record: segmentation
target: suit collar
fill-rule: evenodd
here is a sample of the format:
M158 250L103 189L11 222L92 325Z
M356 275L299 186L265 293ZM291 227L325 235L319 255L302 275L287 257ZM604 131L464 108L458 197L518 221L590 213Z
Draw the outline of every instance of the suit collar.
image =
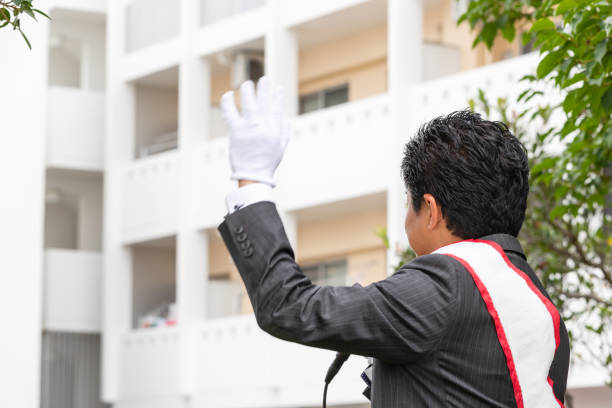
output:
M505 251L509 251L514 252L518 254L526 260L526 257L523 249L520 243L517 238L511 235L503 233L495 233L497 234L492 234L481 237L478 239L492 241L496 243Z

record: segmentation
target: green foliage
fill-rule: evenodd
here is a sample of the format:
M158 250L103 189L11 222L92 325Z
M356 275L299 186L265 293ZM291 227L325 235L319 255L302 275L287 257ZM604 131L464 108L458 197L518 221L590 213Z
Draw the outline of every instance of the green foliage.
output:
M515 135L523 140L529 151L531 170L529 206L521 237L532 264L567 321L583 329L570 333L577 350L585 350L609 369L612 377L612 337L610 330L612 307L612 200L610 193L612 165L612 3L608 0L473 0L458 22L468 22L476 34L474 45L482 43L490 48L499 35L512 42L519 34L524 45L531 42L539 51L540 58L535 75L527 75L522 80L528 87L516 100L516 110L511 110L509 102L502 98L493 105L489 104L483 90L471 104L473 109L477 106L488 117L494 116L509 124ZM559 98L549 90L547 96L539 89L553 89L559 92Z
M469 102L473 110L479 110L490 119L503 121L528 149L531 172L527 214L519 238L526 252L530 263L542 281L548 293L568 324L570 338L574 345L579 344L582 350L574 348L573 355L580 357L585 354L595 359L608 369L612 381L612 367L609 363L612 358L612 338L609 334L612 321L612 283L611 279L612 254L609 244L597 234L602 225L607 223L604 208L578 216L572 211L557 215L551 213L572 194L565 184L551 178L548 182L541 182L542 174L558 159L549 153L547 147L547 137L554 131L550 124L552 110L549 106L534 104L530 107L510 108L507 99L499 98L494 105L490 104L483 91L479 90L478 96ZM544 97L539 94L536 99Z
M18 30L24 39L29 48L31 49L31 44L27 37L21 29L21 17L25 14L37 21L36 14L39 14L49 19L51 18L48 15L32 6L33 0L6 0L4 1L0 0L0 29L9 25L13 26L13 30Z

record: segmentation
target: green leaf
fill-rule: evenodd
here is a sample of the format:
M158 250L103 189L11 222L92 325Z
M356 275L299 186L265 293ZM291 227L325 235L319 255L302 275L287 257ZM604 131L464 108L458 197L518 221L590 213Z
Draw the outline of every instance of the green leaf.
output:
M607 40L605 40L600 42L596 45L594 55L595 61L596 61L601 63L602 59L606 53L607 49Z
M5 8L1 8L3 9L0 9L0 20L4 19L8 21L10 21L11 17L9 10Z
M485 24L480 34L480 36L490 50L492 46L497 33L497 26L495 22L490 22Z
M550 52L541 60L537 68L537 75L539 79L543 78L549 74L559 63L564 56L566 51L559 50L559 51Z
M37 20L36 17L33 12L29 9L26 9L23 11L35 20Z
M578 6L578 5L575 0L563 0L557 7L555 14L558 15L562 15L567 13L568 11L572 10Z
M521 36L521 42L523 46L526 46L531 40L532 42L532 34L528 32L523 32Z
M28 39L25 35L21 29L19 29L19 31L23 37L27 44L30 50L32 49L31 45Z
M542 31L555 30L555 26L553 22L547 18L543 18L538 20L533 24L533 25L529 31L530 32L537 32Z
M604 111L608 112L612 111L612 87L611 85L604 93L601 99L601 106L606 110Z
M511 23L507 24L502 27L502 34L504 38L510 42L514 40L515 34L516 33L515 26Z
M36 9L33 8L32 11L42 15L49 19L51 19L47 14L40 10Z

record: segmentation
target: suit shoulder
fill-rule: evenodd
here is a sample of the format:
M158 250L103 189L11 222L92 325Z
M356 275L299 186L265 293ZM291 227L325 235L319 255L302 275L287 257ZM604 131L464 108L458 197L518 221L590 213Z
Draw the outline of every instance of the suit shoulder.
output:
M463 265L455 259L449 256L442 254L433 254L426 254L428 255L419 256L402 265L396 273L407 272L405 271L416 270L428 273L440 274L438 273L446 274L450 271L458 271L464 269Z

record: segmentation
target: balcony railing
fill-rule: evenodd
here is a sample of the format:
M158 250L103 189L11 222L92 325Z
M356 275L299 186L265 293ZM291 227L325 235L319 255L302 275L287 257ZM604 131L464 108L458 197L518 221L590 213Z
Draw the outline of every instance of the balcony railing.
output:
M126 51L130 52L173 38L179 34L179 13L180 1L152 0L133 0L127 5L126 20Z
M49 330L79 332L99 332L101 327L100 312L102 254L98 252L60 249L48 249L45 251L44 286L44 328Z
M276 174L278 185L274 191L275 197L288 211L384 191L389 183L389 154L402 154L389 149L395 145L394 138L408 139L412 134L394 135L391 128L389 99L387 93L376 96L328 108L302 115L293 119L291 140ZM237 185L230 178L230 167L228 154L229 142L226 137L216 137L181 153L180 164L177 152L164 153L137 161L126 170L125 197L125 216L126 236L152 239L147 234L171 235L176 224L177 208L178 165L184 166L184 174L189 175L189 180L183 180L191 189L189 217L196 226L203 228L216 227L226 212L224 196ZM476 95L478 88L486 88L492 97L517 95L522 87L515 85L521 76L533 70L536 62L530 55L505 62L423 83L414 87L410 95L406 95L406 103L419 108L406 113L406 132L439 115L468 107L468 100Z
M101 170L103 166L103 156L105 120L104 100L106 95L102 92L62 87L50 87L48 91L47 112L47 166L88 170Z
M201 0L201 24L204 26L224 19L265 5L266 0Z
M57 8L82 12L102 13L106 13L106 0L48 0L48 6L50 10Z
M120 373L119 400L145 401L155 396L179 397L180 389L188 384L194 402L199 406L271 407L294 406L317 406L322 390L322 381L328 366L336 354L332 351L307 347L277 339L264 332L258 327L252 314L202 322L189 330L174 328L162 328L135 330L122 336L120 346L121 364ZM366 359L354 355L346 364L334 381L333 392L327 400L334 404L353 404L366 402L361 393L365 385L359 376L367 364ZM191 348L187 358L181 358L185 354L181 350L186 344Z
M311 205L310 199L319 203L330 202L384 190L387 184L387 146L391 140L388 99L386 94L328 108L299 116L291 124L292 133L290 142L277 174L278 178L278 197L288 209L295 209Z
M153 328L149 329L139 329L125 334L120 341L120 350L119 391L121 399L132 399L165 396L174 396L178 398L180 393L180 331L176 328Z
M131 162L125 169L122 189L123 193L123 224L124 238L126 242L133 242L154 237L173 235L176 231L178 219L178 210L179 160L177 151L160 153Z

